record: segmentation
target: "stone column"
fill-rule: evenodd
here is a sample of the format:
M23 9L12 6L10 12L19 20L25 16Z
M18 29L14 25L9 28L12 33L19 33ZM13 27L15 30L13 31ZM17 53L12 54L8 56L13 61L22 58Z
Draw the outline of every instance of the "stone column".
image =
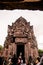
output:
M15 43L12 43L12 50L13 48L12 52L13 50L13 55L16 54L17 47Z
M12 45L9 45L8 49L8 53L9 55L12 51Z
M34 53L33 54L36 59L39 55L38 52L38 50L35 46L34 51Z
M31 44L32 43L28 42L28 56L32 55L31 54Z
M11 43L8 47L8 57L11 57L12 55L12 45Z
M25 44L25 60L27 64L28 61L28 44Z
M27 63L30 55L31 56L33 57L33 49L31 47L31 42L27 42L29 43L25 44L25 56Z
M33 48L31 48L31 56L33 59Z
M8 49L4 48L3 55L6 59L7 61L8 55Z

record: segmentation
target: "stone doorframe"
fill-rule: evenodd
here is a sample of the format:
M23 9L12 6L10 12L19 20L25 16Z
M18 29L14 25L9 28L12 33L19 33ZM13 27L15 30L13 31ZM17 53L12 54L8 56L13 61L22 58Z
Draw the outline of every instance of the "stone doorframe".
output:
M27 49L28 44L26 43L28 43L28 39L26 38L15 38L15 45L16 47L15 52L16 50L15 55L17 52L17 45L24 45L24 54L25 60L27 60L28 54L28 47Z

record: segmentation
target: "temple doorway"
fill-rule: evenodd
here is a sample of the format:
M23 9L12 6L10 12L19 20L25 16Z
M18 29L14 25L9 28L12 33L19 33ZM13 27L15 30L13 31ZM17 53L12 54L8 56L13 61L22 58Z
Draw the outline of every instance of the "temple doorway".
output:
M24 56L24 45L17 45L17 56L18 58L21 52L22 54L22 59Z

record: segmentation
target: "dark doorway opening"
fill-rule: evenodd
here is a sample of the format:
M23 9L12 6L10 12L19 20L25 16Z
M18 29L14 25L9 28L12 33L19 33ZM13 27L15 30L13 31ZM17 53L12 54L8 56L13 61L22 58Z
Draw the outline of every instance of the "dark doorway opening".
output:
M21 52L22 54L22 59L24 56L24 45L17 45L17 56L18 58Z

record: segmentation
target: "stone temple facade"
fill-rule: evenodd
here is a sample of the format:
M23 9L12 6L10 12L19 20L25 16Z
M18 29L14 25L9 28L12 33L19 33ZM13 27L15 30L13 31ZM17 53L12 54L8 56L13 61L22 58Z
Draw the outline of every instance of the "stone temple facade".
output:
M3 56L9 58L11 56L12 57L15 53L17 56L18 57L21 52L23 57L24 56L26 61L28 61L29 56L33 56L31 57L34 58L38 57L38 50L36 38L34 34L33 27L34 26L30 26L30 22L28 22L22 17L18 18L14 23L12 23L11 27L9 24L8 27L8 32L4 45L4 51Z

